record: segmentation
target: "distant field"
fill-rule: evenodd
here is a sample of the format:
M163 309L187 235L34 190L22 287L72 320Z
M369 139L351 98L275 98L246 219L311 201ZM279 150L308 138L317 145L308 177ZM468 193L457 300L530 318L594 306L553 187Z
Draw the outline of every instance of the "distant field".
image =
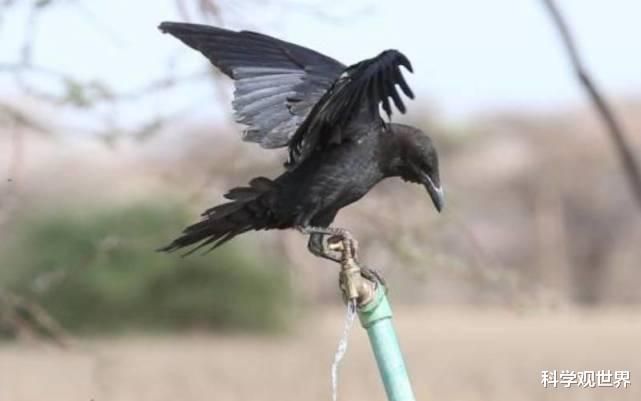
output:
M295 332L283 337L214 336L142 337L82 341L66 351L42 344L0 344L0 401L97 401L280 400L330 400L330 365L342 326L343 312L337 308L321 312L318 319L304 321ZM417 400L564 400L641 400L641 310L588 313L515 313L499 311L422 308L403 308L396 311L397 326L417 395ZM363 330L356 326L351 336L349 350L340 371L340 400L385 400ZM606 369L630 371L632 385L627 389L543 389L539 382L541 369L597 370Z

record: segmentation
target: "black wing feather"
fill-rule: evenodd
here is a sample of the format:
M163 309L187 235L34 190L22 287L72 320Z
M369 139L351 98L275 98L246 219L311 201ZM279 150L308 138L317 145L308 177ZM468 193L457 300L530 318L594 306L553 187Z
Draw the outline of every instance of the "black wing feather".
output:
M173 35L189 46L199 51L208 58L210 62L235 81L235 89L233 105L237 121L248 126L242 139L259 143L266 148L273 148L287 146L296 130L302 123L314 105L334 82L345 68L343 64L318 52L256 32L244 31L237 32L210 26L196 24L164 22L158 27L161 31Z
M387 50L375 57L348 67L337 81L316 104L292 138L290 145L290 165L296 165L314 150L325 147L331 143L339 143L348 138L351 132L362 132L362 130L350 130L347 126L356 120L368 124L381 121L378 110L380 104L389 119L392 115L391 98L394 105L401 113L405 113L406 108L397 90L398 86L407 97L413 99L414 95L404 79L400 67L405 67L408 71L413 72L411 64L403 54L396 50ZM336 134L340 136L337 141Z
M172 34L189 46L201 52L217 67L236 82L233 105L237 121L249 126L243 135L243 140L260 143L265 149L289 146L290 166L297 165L312 152L343 141L366 130L351 129L349 125L356 121L368 124L382 124L379 112L379 104L389 119L392 114L392 103L402 114L407 110L397 88L410 98L414 97L400 70L401 65L412 73L412 67L408 59L396 50L387 50L375 57L347 67L333 59L310 49L255 32L245 31L236 32L204 25L168 22L163 22L159 27L161 31Z

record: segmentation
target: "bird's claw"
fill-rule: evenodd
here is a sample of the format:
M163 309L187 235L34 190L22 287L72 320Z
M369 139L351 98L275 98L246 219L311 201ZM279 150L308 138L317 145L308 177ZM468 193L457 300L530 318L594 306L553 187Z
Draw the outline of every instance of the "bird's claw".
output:
M340 286L345 302L355 301L359 306L371 301L374 291L379 285L386 289L386 283L379 272L360 264L357 259L358 243L348 230L335 228L299 227L299 231L310 236L308 244L309 250L315 255L341 264L339 279Z
M371 269L365 266L360 266L361 271L361 275L366 279L368 280L376 283L383 286L385 288L387 287L386 282L379 271L375 269Z
M331 260L338 263L342 263L350 259L357 260L358 242L349 231L339 228L330 227L326 228L322 227L313 227L298 227L299 231L304 234L310 235L308 246L309 250L314 254L320 257Z
M330 260L337 263L341 263L343 259L342 252L332 249L329 244L329 240L326 235L322 234L315 233L310 235L308 244L308 248L312 254L325 259Z

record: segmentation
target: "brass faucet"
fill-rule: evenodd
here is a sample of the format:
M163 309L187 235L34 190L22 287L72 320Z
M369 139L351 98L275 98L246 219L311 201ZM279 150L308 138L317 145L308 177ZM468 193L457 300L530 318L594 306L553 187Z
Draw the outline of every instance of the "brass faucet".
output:
M329 239L328 244L330 249L341 253L341 269L339 275L339 283L344 299L347 303L353 303L357 306L361 306L370 302L373 298L378 284L383 282L378 275L372 275L371 271L360 266L357 260L357 254L358 242L348 233L345 235L339 236L335 236Z

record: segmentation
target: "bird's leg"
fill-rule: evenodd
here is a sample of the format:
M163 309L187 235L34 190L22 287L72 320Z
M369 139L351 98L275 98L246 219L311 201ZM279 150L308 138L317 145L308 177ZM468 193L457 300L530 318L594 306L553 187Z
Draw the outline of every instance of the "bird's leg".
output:
M331 227L326 228L309 226L305 227L296 227L301 233L309 235L308 249L315 255L342 264L347 262L351 262L357 265L360 271L361 276L370 281L386 287L386 283L382 276L377 270L371 269L361 264L357 260L358 243L348 230Z
M296 228L302 233L311 236L308 246L311 252L318 256L341 263L346 259L356 259L358 243L349 231L341 228L329 227L300 226ZM329 244L333 238L331 237L337 237L346 245L345 250L339 251L332 250ZM315 241L314 245L315 249L311 249L312 241ZM321 240L313 239L315 235L317 239L320 235Z
M329 246L328 242L328 238L325 234L313 233L310 236L308 243L308 248L311 253L319 257L330 260L337 263L341 263L343 259L342 252L333 249Z

